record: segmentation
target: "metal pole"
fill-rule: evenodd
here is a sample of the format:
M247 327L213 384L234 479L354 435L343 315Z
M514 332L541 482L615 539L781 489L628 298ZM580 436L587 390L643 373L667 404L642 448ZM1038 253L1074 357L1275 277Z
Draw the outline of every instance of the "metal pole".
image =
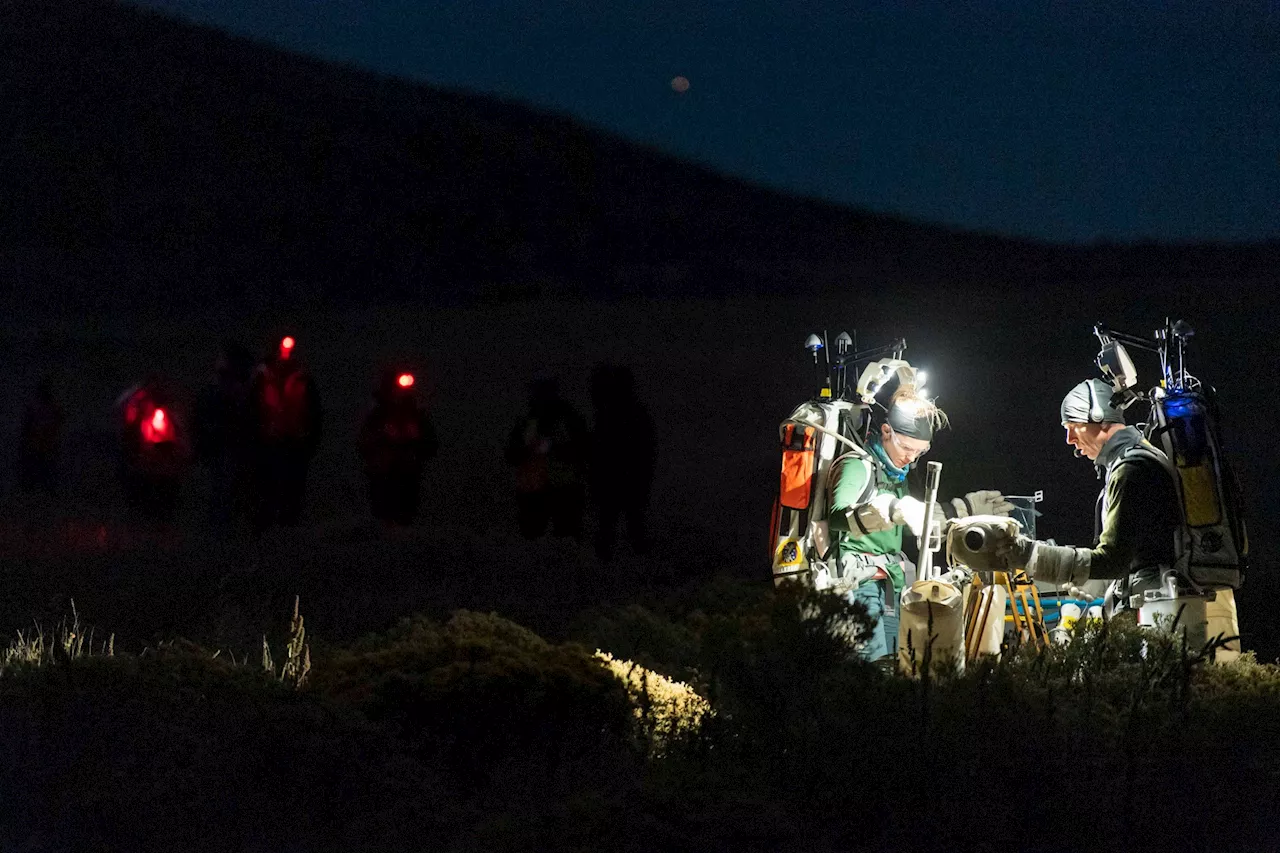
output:
M922 580L933 580L931 536L933 525L933 510L936 503L942 466L941 462L931 461L926 464L926 491L925 516L920 537L918 541L919 563L918 570L918 578Z

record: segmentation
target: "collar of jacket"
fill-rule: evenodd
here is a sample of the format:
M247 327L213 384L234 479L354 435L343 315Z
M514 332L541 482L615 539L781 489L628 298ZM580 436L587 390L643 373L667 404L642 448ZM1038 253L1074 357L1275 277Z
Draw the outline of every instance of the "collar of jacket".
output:
M904 481L910 468L910 464L902 468L898 468L890 460L879 438L873 438L869 443L870 450L883 467L889 480L896 483L900 483Z
M1143 435L1134 427L1128 426L1116 432L1104 445L1094 463L1100 477L1111 468L1112 464L1122 457L1127 450L1143 441Z

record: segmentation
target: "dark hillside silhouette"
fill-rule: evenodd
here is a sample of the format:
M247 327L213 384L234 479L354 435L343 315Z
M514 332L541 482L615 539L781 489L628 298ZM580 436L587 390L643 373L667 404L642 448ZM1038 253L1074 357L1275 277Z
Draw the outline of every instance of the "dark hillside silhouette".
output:
M978 281L1013 287L1088 280L1255 279L1276 275L1280 246L1101 246L1073 248L947 230L788 196L721 176L563 119L486 97L453 93L310 59L105 0L2 0L0 14L0 276L11 300L28 309L135 303L231 304L268 292L302 300L400 298L449 301L530 295L703 295L813 291L878 283L917 288Z

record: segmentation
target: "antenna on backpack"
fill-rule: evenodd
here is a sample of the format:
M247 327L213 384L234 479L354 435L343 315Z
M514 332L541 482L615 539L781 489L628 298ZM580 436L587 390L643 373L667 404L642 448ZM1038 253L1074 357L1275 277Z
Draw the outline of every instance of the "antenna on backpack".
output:
M1187 379L1184 357L1187 342L1195 333L1193 328L1184 320L1175 321L1170 330L1173 337L1177 340L1178 354L1178 387L1184 387Z
M815 396L822 397L824 389L829 392L824 383L824 372L819 361L819 352L826 348L822 339L816 334L810 334L806 340L804 348L812 354L817 390Z
M823 349L826 365L825 385L820 392L820 396L825 399L831 398L833 385L832 367L827 330L824 329L822 335Z
M833 390L835 398L842 399L847 388L847 371L846 356L852 347L853 340L848 332L841 332L837 337L836 341L838 358L837 359L837 385Z

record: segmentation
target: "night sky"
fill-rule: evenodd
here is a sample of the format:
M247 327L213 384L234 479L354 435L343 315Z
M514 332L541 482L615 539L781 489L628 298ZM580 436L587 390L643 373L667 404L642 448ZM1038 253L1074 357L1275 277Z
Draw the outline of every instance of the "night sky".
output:
M915 219L1062 241L1280 238L1280 3L1244 0L1051 2L1020 0L790 3L651 0L641 3L490 0L137 0L150 6L305 52L448 86L491 93L549 108L751 180ZM687 77L689 89L679 94L671 81Z

